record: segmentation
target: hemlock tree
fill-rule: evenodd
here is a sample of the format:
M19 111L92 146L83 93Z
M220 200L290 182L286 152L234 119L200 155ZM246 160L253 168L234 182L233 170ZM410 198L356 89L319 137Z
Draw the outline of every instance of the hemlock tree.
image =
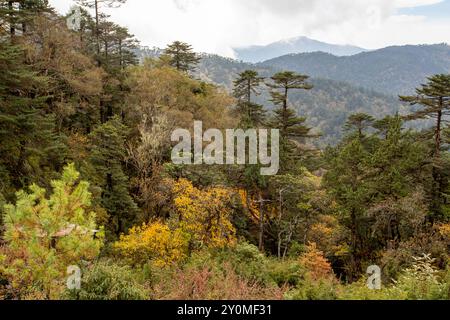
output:
M297 116L297 114L293 109L289 107L288 99L288 95L291 90L310 90L314 87L307 82L308 76L295 73L295 72L286 71L275 74L272 78L272 83L267 84L272 90L270 92L274 105L278 107L274 112L275 114L271 122L271 126L280 130L281 141L280 142L280 154L282 166L285 168L290 167L289 161L297 157L295 149L298 149L298 142L303 139L310 136L309 134L311 129L305 125L306 118Z
M265 116L265 111L263 106L252 102L252 96L260 94L259 87L263 84L264 78L259 76L258 71L247 70L239 74L239 78L234 81L234 88L233 93L234 97L238 99L238 110L245 124L252 127L259 126L263 123Z
M127 129L116 116L107 122L101 125L94 130L90 136L91 142L90 164L91 168L90 176L93 182L96 186L101 188L101 206L106 209L110 217L109 226L109 231L118 236L122 233L126 232L132 225L136 217L138 209L128 190L129 180L124 172L122 167L125 157L125 134Z
M164 51L164 55L170 57L169 64L174 67L179 71L187 72L189 71L193 71L201 59L192 49L192 46L186 43L178 41L175 41L167 47Z
M442 210L447 198L446 191L449 182L448 177L444 172L443 168L445 168L444 159L441 158L443 143L442 132L444 128L445 117L450 115L450 75L443 74L439 74L428 78L428 82L420 87L416 89L416 96L400 96L400 99L413 105L421 105L422 108L407 116L407 120L430 119L435 119L434 132L434 150L432 151L433 161L433 186L431 192L432 202L431 209L437 217L442 215Z

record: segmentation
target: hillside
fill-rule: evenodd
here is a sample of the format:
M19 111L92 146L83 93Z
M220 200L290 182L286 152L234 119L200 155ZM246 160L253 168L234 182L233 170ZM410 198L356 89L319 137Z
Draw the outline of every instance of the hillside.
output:
M308 118L308 123L322 133L321 144L336 143L342 135L341 128L351 113L364 112L379 117L401 110L401 105L396 97L378 93L372 90L361 88L342 82L326 79L314 78L310 80L314 85L314 89L307 92L293 92L290 103L299 110L299 114ZM247 69L257 69L262 76L268 77L282 69L266 65L260 65L256 67L252 64L244 63L214 55L204 55L198 69L197 77L205 81L216 83L224 87L228 90L232 89L233 81L239 73ZM273 108L266 89L263 94L258 97L259 102L269 109Z
M345 45L338 45L326 43L304 37L298 37L272 43L264 46L251 46L234 49L237 59L253 63L262 62L266 60L292 53L302 53L315 52L319 51L332 54L338 56L347 56L352 55L366 51L366 50L355 46Z
M311 76L347 82L354 85L360 86L384 93L394 95L411 93L417 85L424 82L425 78L434 74L450 72L450 46L443 44L436 45L406 46L395 46L347 57L339 57L320 52L287 55L262 62L261 67L273 66L279 69L291 70L307 74Z

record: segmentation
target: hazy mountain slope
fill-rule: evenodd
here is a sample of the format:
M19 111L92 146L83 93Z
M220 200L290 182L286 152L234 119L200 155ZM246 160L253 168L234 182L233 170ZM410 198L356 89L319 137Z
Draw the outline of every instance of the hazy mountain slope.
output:
M238 48L234 49L237 59L242 61L255 63L264 61L270 59L288 54L299 53L315 52L319 51L332 54L338 56L344 56L353 55L367 50L355 46L330 44L310 39L306 37L299 37L273 43L265 46L253 46Z
M281 69L291 70L317 77L341 81L393 95L412 93L415 87L424 82L427 77L434 74L450 72L450 46L443 44L437 45L407 46L396 46L346 57L339 57L320 52L288 55L266 61L259 65L263 67L272 66Z
M378 117L399 111L403 108L396 97L381 94L371 90L360 88L339 81L320 79L311 79L315 89L308 91L292 91L290 102L292 106L299 110L299 115L308 117L308 124L325 135L320 139L323 144L337 142L342 134L341 128L350 114L358 112L365 112ZM204 55L196 76L203 80L215 83L231 90L233 82L239 72L249 69L257 69L262 76L269 77L279 70L268 65L255 67L255 65L244 63L214 55ZM266 88L262 94L256 99L270 110L274 107L269 100L269 95Z

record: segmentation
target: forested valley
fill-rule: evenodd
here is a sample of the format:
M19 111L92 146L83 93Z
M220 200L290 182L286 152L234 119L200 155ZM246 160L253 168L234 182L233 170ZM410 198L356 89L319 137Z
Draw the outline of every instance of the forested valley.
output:
M233 74L230 90L197 77L202 56L181 40L169 44L157 58L138 59L139 42L128 29L112 22L102 9L108 6L118 8L125 0L80 0L82 22L78 31L68 29L67 18L56 13L45 0L0 0L0 300L212 300L216 299L245 300L405 300L450 299L450 155L449 150L450 74L435 74L418 82L416 92L400 92L395 102L371 92L379 117L361 112L350 114L339 105L308 112L346 114L338 138L323 139L323 130L309 126L305 110L292 107L292 97L318 99L325 80L313 80L297 70L261 70L250 66ZM171 159L171 133L178 128L192 128L194 120L202 121L205 128L230 129L272 128L280 130L280 170L276 176L262 176L259 165L175 165ZM72 266L81 268L81 287L67 288L68 268ZM381 288L368 287L368 267L377 266L381 269ZM402 106L402 113L389 108L396 103Z

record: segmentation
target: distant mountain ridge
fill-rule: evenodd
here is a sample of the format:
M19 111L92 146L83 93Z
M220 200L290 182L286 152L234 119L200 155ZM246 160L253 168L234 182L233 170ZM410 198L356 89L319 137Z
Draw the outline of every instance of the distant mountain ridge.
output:
M340 57L321 52L296 54L291 54L268 60L258 64L259 68L269 66L285 70L290 70L316 77L346 82L350 84L371 89L380 92L393 95L413 93L414 88L421 84L431 75L442 73L450 73L450 46L446 44L438 44L434 45L416 45L394 46L372 51L360 53L352 56Z
M321 146L337 143L342 135L342 127L350 115L354 113L363 112L380 117L398 112L402 113L406 112L406 107L400 103L399 99L391 95L384 95L369 89L362 88L338 81L311 77L310 81L315 87L311 90L293 90L290 96L289 104L297 111L300 116L306 116L308 125L314 128L316 133L324 134L318 141ZM201 80L217 84L231 91L234 81L239 73L249 69L257 70L261 76L268 78L282 69L268 65L256 65L214 55L203 54L195 76ZM269 110L274 108L268 93L268 88L263 88L261 96L254 97L255 101L263 105Z
M405 114L410 107L400 103L397 96L404 93L413 94L416 87L425 81L427 76L437 73L448 73L450 69L450 47L446 44L435 45L391 47L347 57L339 57L321 52L287 55L256 64L248 63L211 54L201 54L201 61L194 76L199 79L219 85L231 91L234 81L239 73L249 69L257 70L264 77L268 78L278 71L291 70L310 75L315 89L308 91L293 91L290 97L290 105L297 110L299 115L307 117L308 124L323 135L319 142L322 146L336 143L342 135L342 126L351 114L361 112L370 114L378 118L398 112ZM162 51L157 48L146 48L136 51L141 60L147 57L158 57ZM274 107L270 102L268 93L265 89L261 96L255 98L269 110ZM419 123L414 126L423 126Z
M348 45L341 45L331 44L315 40L305 37L298 37L272 43L264 46L253 46L237 48L233 48L237 60L241 60L245 62L256 63L289 54L300 53L323 52L332 54L336 56L348 56L357 54L368 50L359 47Z

